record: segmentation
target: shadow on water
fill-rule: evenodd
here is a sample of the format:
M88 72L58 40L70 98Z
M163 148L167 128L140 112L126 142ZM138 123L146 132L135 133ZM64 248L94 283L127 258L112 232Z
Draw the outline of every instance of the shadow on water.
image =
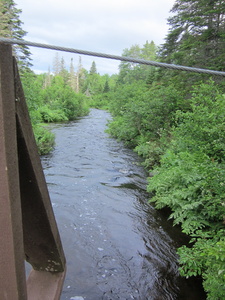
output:
M198 279L187 280L179 276L176 248L186 242L185 237L177 227L173 227L163 212L156 211L153 206L147 203L149 196L146 192L146 173L138 164L139 158L130 150L125 148L122 143L110 138L104 131L110 115L106 111L92 110L90 114L76 122L54 126L53 131L56 135L56 148L51 154L42 158L43 165L53 206L67 259L67 274L62 294L61 299L82 300L116 299L159 300L179 299L184 300L204 300L205 296L202 290L201 283Z

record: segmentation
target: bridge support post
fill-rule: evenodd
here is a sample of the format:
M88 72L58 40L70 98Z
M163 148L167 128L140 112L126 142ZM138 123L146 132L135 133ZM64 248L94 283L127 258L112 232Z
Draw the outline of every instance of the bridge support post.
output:
M22 219L22 215L20 201L19 175L17 149L16 123L15 104L14 82L13 71L13 63L11 55L11 46L0 46L0 224L1 232L0 255L0 299L26 299L24 257Z
M10 300L55 300L59 299L65 275L65 258L49 195L35 141L16 63L13 59L11 46L0 44L0 192L0 223L1 233L0 256L0 298ZM25 258L33 267L26 284L24 260Z

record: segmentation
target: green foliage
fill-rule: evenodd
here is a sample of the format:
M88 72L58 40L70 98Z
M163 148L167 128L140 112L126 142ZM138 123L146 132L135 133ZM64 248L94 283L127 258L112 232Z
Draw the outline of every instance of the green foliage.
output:
M112 98L111 97L111 93L113 98L114 97L113 92L114 88L115 88L117 76L115 75L110 76L106 74L101 76L101 75L93 73L89 73L87 77L86 83L84 86L84 90L85 94L88 94L89 98L88 104L92 107L103 109L107 109L109 108L109 104Z
M68 121L68 119L64 111L59 109L50 110L52 109L47 105L44 106L40 107L40 109L38 111L41 116L42 121L47 123L56 122L63 122Z
M182 106L181 97L182 94L175 89L172 85L167 87L162 85L152 85L149 89L144 82L138 82L131 85L126 84L125 86L118 87L115 93L113 93L113 99L110 101L109 108L114 117L113 122L109 126L109 132L114 136L124 140L125 142L134 147L137 152L145 158L145 166L150 167L158 163L160 156L163 152L165 146L170 138L169 130L175 123L175 111Z
M103 93L108 93L110 90L109 83L108 79L106 79L103 90Z
M36 123L41 121L41 117L37 112L38 108L42 105L43 101L41 94L41 93L43 86L43 76L41 75L38 76L31 72L27 72L22 74L21 78L24 92L26 98L26 102L28 106L29 112L35 113L35 117L36 121L32 120L32 124L33 122L34 121Z
M180 271L183 276L202 276L204 288L210 300L220 300L225 298L225 268L224 264L225 258L225 196L225 185L224 181L225 173L225 101L223 80L215 76L214 81L209 81L209 75L167 70L125 62L121 62L119 73L115 87L106 92L106 98L101 96L104 86L97 77L89 78L87 89L92 97L92 104L98 107L108 107L114 119L109 124L108 132L135 149L135 151L145 159L144 165L154 176L149 179L148 191L153 195L151 202L155 203L156 208L170 207L171 211L170 218L182 228L183 232L193 237L189 247L182 247L178 250L180 257ZM134 45L129 49L124 50L123 55L131 57L165 61L171 63L220 70L224 70L224 47L225 43L224 26L224 1L203 1L177 0L172 9L173 15L169 20L170 30L165 43L159 50L157 58L157 47L152 43L147 43L142 47Z
M170 26L169 34L167 36L166 41L162 49L162 56L169 62L186 65L201 67L213 68L219 70L224 70L224 50L225 40L224 29L225 19L224 12L225 6L223 1L218 0L210 1L188 0L177 0L172 9L173 16L168 19Z
M170 26L169 31L165 39L165 43L159 48L159 60L175 64L207 69L219 70L221 71L225 70L224 58L225 50L225 36L224 31L225 19L224 10L225 8L224 1L216 0L211 1L195 0L176 0L171 11L173 15L167 20ZM206 82L209 78L209 75L203 74L175 71L170 71L160 70L160 80L169 82L173 81L173 84L189 93L191 86L198 82L202 81ZM224 86L224 81L222 76L214 76L213 80Z
M68 97L64 100L63 105L65 112L69 120L73 120L81 116L88 114L89 110L87 103L87 97L84 95L80 93L76 93L78 94L73 94L73 97L71 94L71 97Z
M174 224L180 224L185 233L190 234L196 231L196 230L211 226L212 227L216 226L217 222L222 224L225 213L225 209L223 205L224 198L225 186L222 179L225 174L225 170L224 166L220 166L211 161L207 156L201 153L180 152L176 154L172 151L171 152L167 151L164 155L161 161L161 166L155 170L156 175L150 179L148 190L150 192L155 192L155 196L151 200L151 202L155 202L157 208L162 208L166 206L170 207L172 211L170 218L174 218Z
M208 226L215 221L222 222L225 211L222 204L225 190L225 186L222 179L225 175L224 160L225 139L224 138L225 127L224 116L225 115L224 98L216 92L216 88L212 83L209 85L204 84L194 90L192 101L192 110L185 113L178 111L177 116L178 123L172 134L173 139L168 150L166 151L161 160L161 166L155 170L156 174L150 181L148 190L157 192L151 201L156 202L157 207L161 208L169 205L174 213L170 216L174 218L176 224L181 222L183 230L187 233L193 233L196 229Z
M50 84L43 88L44 84L45 76L37 76L32 85L32 81L30 76L24 80L29 84L25 84L25 90L26 96L31 113L32 117L32 111L37 111L40 117L42 122L61 122L65 121L72 120L87 113L88 111L86 102L86 98L84 95L75 93L70 86L66 84L63 78L59 75L53 77Z
M97 74L97 70L95 61L93 61L90 69L90 72L88 73L92 74L90 75Z
M201 149L201 151L208 155L214 161L224 161L225 147L224 133L225 127L224 119L225 109L224 104L225 96L220 94L213 82L208 84L203 84L199 87L194 88L193 95L191 102L191 111L186 113L180 112L182 111L177 112L177 121L179 125L175 133L175 137L179 135L179 147L180 147L194 151Z
M145 84L135 83L137 84L122 86L117 88L116 92L112 94L113 97L109 103L109 107L110 111L114 117L113 122L109 124L109 133L118 138L125 140L126 144L136 145L136 138L139 134L139 114L140 108L133 116L132 112L141 104L141 99L146 90Z
M147 78L152 72L155 68L146 65L142 65L134 63L128 62L121 62L119 68L120 70L118 78L118 83L121 84L130 84L138 80L146 80ZM152 60L153 61L157 59L156 56L157 48L153 41L150 42L150 44L147 40L146 43L141 47L137 44L130 47L130 49L125 49L122 54L123 56L148 60Z
M172 140L160 161L161 165L154 169L154 177L149 179L148 191L155 194L150 201L155 203L157 208L170 207L171 211L170 218L174 219L174 224L181 224L182 231L194 237L192 240L193 248L181 247L179 250L181 269L181 274L185 276L192 276L201 275L204 280L204 287L208 294L208 299L223 299L225 296L224 281L225 267L224 263L225 259L224 227L225 211L225 185L224 181L225 175L225 138L224 134L225 130L225 123L224 118L225 114L224 95L221 95L212 81L207 84L201 84L194 88L192 95L190 111L185 112L177 111L176 116L176 123L172 133Z
M27 32L22 29L22 25L23 23L20 19L20 14L22 11L16 7L16 3L12 0L1 0L0 3L0 36L6 37L8 38L23 39ZM14 45L13 47L13 51L16 58L17 58L19 67L20 67L20 71L23 72L28 71L30 66L31 66L30 59L31 61L30 56L31 54L27 45Z
M89 101L89 104L90 106L95 108L108 110L109 106L110 93L105 93L101 94L93 95Z
M33 126L34 133L38 149L40 155L43 155L49 153L53 148L55 143L54 141L55 139L54 134L49 131L41 125L39 124L37 124Z
M217 84L212 81L206 81L206 76L175 71L161 71L156 68L147 70L135 64L129 63L121 63L117 84L114 89L106 93L107 97L103 98L97 92L92 103L98 107L108 107L113 116L113 120L109 125L108 132L117 138L122 140L129 146L133 147L138 154L144 157L144 165L154 176L149 179L148 191L154 196L150 201L155 203L156 208L170 207L171 211L170 219L173 219L175 225L180 225L184 233L193 237L190 247L183 246L178 250L180 258L180 271L182 276L202 276L204 288L209 300L225 299L224 283L225 269L224 263L225 255L224 225L225 221L225 185L224 181L225 173L225 123L224 86L220 84L220 90ZM185 33L180 29L176 28L168 37L166 59L177 62L188 62L188 64L203 64L206 56L200 57L196 49L203 51L206 44L198 45L198 40L189 33ZM137 57L142 57L142 48L136 45L124 51L123 55ZM184 5L190 1L183 1ZM179 39L180 45L176 45ZM211 64L214 60L209 60ZM183 39L180 38L183 33Z
M138 153L138 155L143 157L144 159L143 165L147 170L151 169L159 164L161 156L163 155L167 147L170 142L170 133L165 130L161 130L159 138L153 139L149 139L147 134L139 136L138 140L137 145L134 149L134 151Z
M23 74L22 79L23 87L26 98L33 127L40 154L44 154L51 150L54 144L54 136L41 125L42 122L64 122L69 120L73 120L88 113L87 97L82 94L76 93L74 91L69 85L65 83L65 79L60 75L49 77L49 74L36 75L30 72Z
M213 300L217 300L224 299L225 291L225 245L224 230L221 230L217 232L208 233L198 232L198 235L193 238L194 245L191 249L184 246L178 249L178 253L180 257L180 274L187 277L199 275L202 276L204 280L203 285L205 290L208 294L208 299Z
M115 85L115 76L111 76L111 77L108 75L107 74L103 75L98 74L93 71L90 71L90 72L87 76L83 85L82 92L92 98L95 96L100 96L104 94L105 93L107 93L113 89Z

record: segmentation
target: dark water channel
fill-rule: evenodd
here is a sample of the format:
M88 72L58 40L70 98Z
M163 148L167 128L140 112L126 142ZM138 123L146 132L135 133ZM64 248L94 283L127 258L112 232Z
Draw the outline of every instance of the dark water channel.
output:
M52 130L56 135L56 146L52 154L43 157L42 161L53 205L67 260L67 274L62 294L61 299L82 300L118 299L159 300L175 299L196 300L206 299L197 280L191 281L179 278L175 248L180 245L182 237L178 229L172 227L162 215L146 202L150 196L145 192L146 184L146 174L138 162L139 158L131 151L105 133L106 124L110 116L107 112L99 110L92 110L90 114L76 122L60 125L54 125Z

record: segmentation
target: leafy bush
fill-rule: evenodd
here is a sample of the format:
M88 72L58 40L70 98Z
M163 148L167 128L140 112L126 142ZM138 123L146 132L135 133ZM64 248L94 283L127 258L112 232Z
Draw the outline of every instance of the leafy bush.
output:
M87 105L87 99L85 95L81 94L77 94L72 91L73 92L69 91L68 92L65 96L64 94L65 97L61 105L61 109L64 111L66 115L69 120L73 120L81 116L86 115L89 111L89 109Z
M95 108L108 110L109 109L110 93L110 92L105 93L101 93L101 94L94 95L90 98L89 103L90 106Z
M181 274L185 276L190 276L201 275L204 280L203 286L208 293L208 299L225 299L225 241L224 237L225 229L225 185L224 181L225 175L225 113L224 96L219 93L213 82L207 84L202 84L194 89L191 101L191 107L190 111L184 112L179 111L175 114L177 123L172 132L173 139L169 146L167 151L163 154L160 162L160 166L154 169L155 176L149 179L148 191L155 194L150 201L155 203L157 208L168 207L172 210L170 217L174 220L174 224L180 224L183 231L193 237L192 242L193 247L189 248L185 247L181 247L178 251L180 256L181 270Z
M220 166L214 162L211 161L207 156L200 153L181 152L177 154L167 151L161 161L161 166L154 170L155 176L149 180L148 192L155 192L155 196L149 201L155 202L157 208L162 208L166 206L170 207L172 211L170 218L174 218L174 224L181 224L183 231L188 234L194 233L196 230L215 225L214 222L222 224L225 213L225 207L222 205L224 201L225 187L223 183L223 179L225 175L225 166Z
M70 86L64 84L63 78L59 76L55 76L53 79L52 84L43 89L41 93L44 104L40 108L42 112L43 121L48 122L59 122L69 120L73 120L80 116L84 115L88 113L87 101L85 100L87 99L85 95L76 93Z
M213 300L217 300L224 299L225 291L225 231L221 230L216 232L206 233L198 232L198 236L192 239L192 242L194 242L194 246L191 248L184 246L178 249L178 253L180 257L180 265L181 263L180 271L181 275L188 277L198 275L202 276L204 280L203 285L205 290L208 294L208 299Z
M49 131L45 128L44 128L39 124L34 126L33 127L34 133L39 153L41 155L49 153L53 148L55 144L55 138L54 134Z
M118 138L123 140L129 145L135 148L136 151L145 158L145 167L151 167L158 164L160 157L164 152L165 147L170 139L170 129L175 123L175 114L177 109L181 107L181 93L176 90L172 85L168 87L155 85L148 89L145 83L140 83L139 81L138 86L136 84L119 87L110 103L110 110L114 117L113 121L109 124L109 133Z
M75 119L80 116L87 114L89 112L85 95L75 93L73 89L69 85L65 84L64 79L60 76L49 76L50 81L46 83L46 74L38 75L30 72L23 74L22 81L31 120L40 154L44 154L51 150L54 144L54 135L46 130L40 123L44 122L48 123L53 122L63 122Z
M168 131L166 130L161 130L161 132L159 132L159 138L157 139L153 139L149 138L147 133L144 135L139 136L138 140L137 145L134 149L134 151L144 158L143 166L148 169L151 169L159 164L161 156L163 155L168 146L170 142L170 135Z
M43 106L38 110L41 116L43 122L51 123L52 122L57 122L68 121L68 119L66 115L63 110L57 109L53 110L46 105L44 106Z

